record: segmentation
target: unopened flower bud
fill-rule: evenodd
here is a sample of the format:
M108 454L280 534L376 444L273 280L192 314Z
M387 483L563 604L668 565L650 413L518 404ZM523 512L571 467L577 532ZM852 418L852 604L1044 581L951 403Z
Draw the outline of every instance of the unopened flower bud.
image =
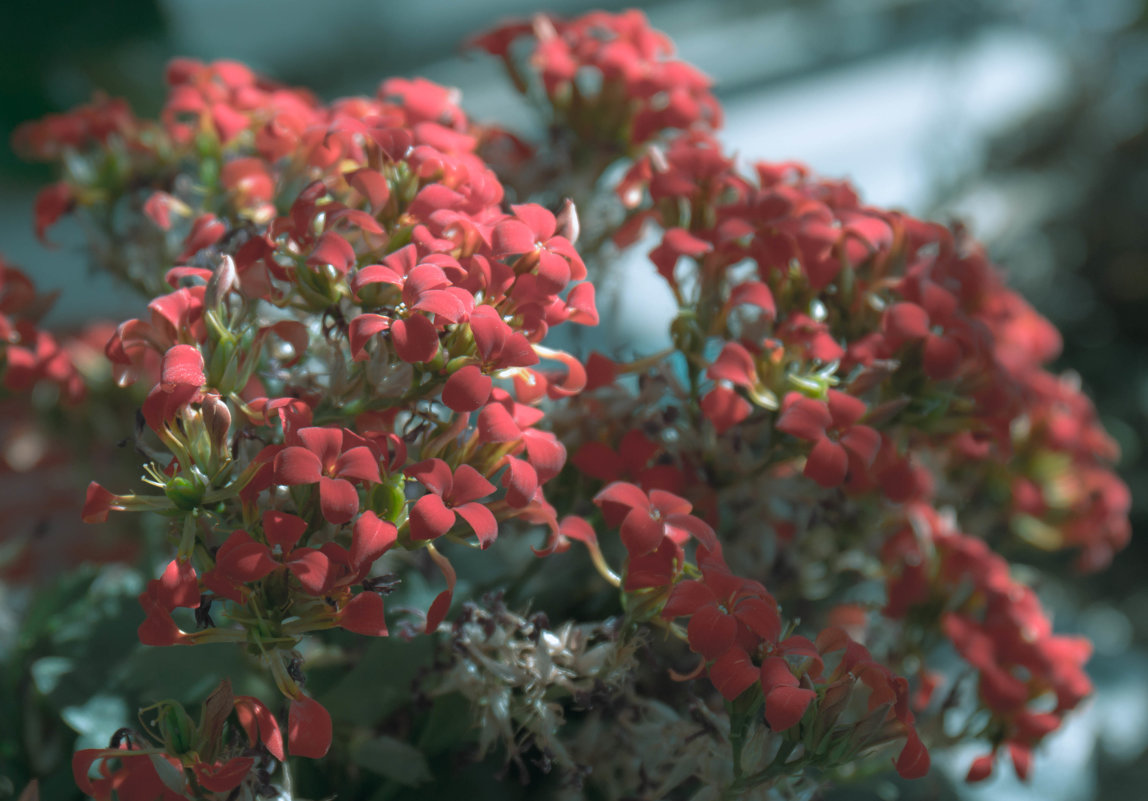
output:
M237 275L235 263L232 257L227 254L223 254L211 277L206 284L204 300L206 308L217 309L223 304L228 294L235 288L237 282Z
M214 450L219 453L228 450L229 446L227 437L232 418L229 406L218 395L208 394L201 404L202 418Z
M556 218L556 234L565 238L572 244L576 244L580 233L580 223L578 213L574 203L571 199L566 198Z

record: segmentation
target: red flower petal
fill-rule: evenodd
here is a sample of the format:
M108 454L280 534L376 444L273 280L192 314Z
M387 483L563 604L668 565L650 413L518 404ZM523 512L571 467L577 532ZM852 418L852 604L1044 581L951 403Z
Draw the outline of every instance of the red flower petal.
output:
M291 701L288 719L288 750L291 755L318 759L324 757L328 751L332 740L332 724L329 712L315 700L306 696L302 696Z
M535 234L528 225L516 220L506 220L496 225L492 233L491 244L495 256L501 256L526 253L534 249L536 242Z
M355 263L356 259L354 249L341 235L329 231L321 235L319 239L307 260L308 265L316 266L326 264L332 266L339 275L345 275Z
M539 482L544 484L560 472L566 460L566 450L564 446L552 432L531 429L524 431L523 436L528 460L537 473Z
M453 485L444 498L452 505L470 502L487 496L495 492L496 488L474 468L466 463L458 467L453 476Z
M428 610L427 617L426 632L430 633L436 631L448 612L450 607L456 582L456 573L448 559L431 546L428 551L432 559L440 569L446 581L447 586L445 590L436 597Z
M781 632L781 622L777 604L771 600L756 597L752 597L741 600L734 611L734 616L756 634L768 643L777 642Z
M318 456L324 472L330 474L334 473L334 466L343 447L343 430L338 428L318 427L308 427L300 430L297 435L306 448Z
M254 765L255 760L251 757L236 757L224 763L211 765L200 762L193 766L196 779L202 787L213 793L225 793L237 787L246 777Z
M529 227L536 239L544 242L554 236L557 225L555 215L539 204L528 203L524 204L512 205L511 209L515 216Z
M177 607L196 608L200 605L200 595L196 571L189 561L172 560L167 566L156 586L156 597L159 602L169 609L173 609Z
M753 357L745 347L736 342L728 342L723 346L722 350L714 361L707 369L707 377L716 380L725 380L740 386L749 387L755 385L757 381L756 367Z
M684 498L666 490L656 489L651 489L648 496L651 507L657 511L664 519L672 516L689 514L692 508L692 504Z
M170 393L180 387L187 387L198 389L205 383L204 360L199 350L193 346L180 344L169 348L164 355L162 362L160 384L163 390Z
M349 555L350 564L357 575L364 576L369 569L397 540L397 529L393 523L381 520L374 511L366 511L357 520L354 527Z
M884 330L889 347L893 350L899 350L904 343L921 339L929 334L929 315L921 306L907 302L893 304L886 312L883 322Z
M994 754L990 753L981 756L975 759L971 765L965 779L966 783L976 783L984 780L991 776L994 766Z
M416 313L407 318L396 320L392 323L391 330L395 351L401 360L410 363L427 362L434 358L439 348L438 332L430 319L421 314Z
M235 701L235 709L240 723L247 734L251 745L261 741L273 756L281 761L285 759L284 743L278 722L275 717L262 702L251 696L236 696Z
M627 514L620 527L620 537L628 552L631 557L644 555L657 549L665 536L665 525L661 519L654 519L649 509L634 508Z
M708 660L716 659L734 644L737 633L737 622L733 617L724 613L715 605L700 607L691 617L687 629L688 640L691 648Z
M814 446L807 459L803 474L823 487L828 488L839 486L845 479L848 469L848 455L843 446L827 437L822 437Z
M318 456L306 447L298 446L289 446L280 451L275 455L274 466L274 483L289 485L311 484L317 482L322 475L322 465Z
M867 409L865 402L856 397L837 390L828 390L828 406L834 426L844 428L851 426L863 417Z
M816 696L816 691L796 687L778 686L766 694L764 715L772 730L777 732L784 731L795 725L800 721L809 705Z
M730 307L741 305L752 305L761 309L767 318L772 319L776 317L776 307L774 298L768 286L758 280L739 284L731 289L728 303Z
M763 690L767 694L775 688L780 686L791 687L797 687L799 683L798 679L794 676L787 662L780 657L768 657L761 666L761 678Z
M450 493L453 485L452 473L449 466L442 459L432 458L412 465L404 471L407 476L413 477L437 495L445 495Z
M709 676L715 687L723 697L730 701L734 700L758 681L759 672L745 651L737 647L732 647L724 651L709 668Z
M881 446L881 436L876 430L868 426L860 425L855 425L842 437L840 441L847 451L855 457L866 467L870 467L876 458Z
M684 255L696 257L712 250L714 245L693 235L681 228L671 228L665 232L662 242L649 253L649 258L655 265L662 276L671 284L675 283L674 272L678 259Z
M371 209L377 211L388 202L390 195L390 190L388 182L382 174L375 170L364 168L345 174L344 178L354 189L367 199Z
M359 512L359 497L354 485L344 479L333 479L323 475L319 480L320 506L324 517L328 522L338 525L349 521Z
M507 458L507 469L503 476L502 481L503 486L507 488L506 500L509 505L516 508L521 508L526 506L530 503L539 487L537 472L529 463L521 459L511 457Z
M1032 760L1032 750L1030 746L1015 742L1010 742L1008 745L1010 755L1017 777L1022 781L1026 781L1031 770ZM927 752L925 756L926 762L925 772L927 772Z
M370 448L363 446L358 446L349 449L342 453L336 460L333 472L335 475L343 478L354 479L370 483L379 483L381 479L378 460Z
M778 430L804 440L817 441L823 437L826 429L832 424L833 420L826 404L791 391L784 399L781 413L775 426Z
M449 377L442 391L442 402L455 412L466 413L480 409L489 399L492 387L492 379L486 375L476 365L467 365L458 370Z
M95 523L106 522L109 510L123 510L122 506L117 505L119 497L111 493L93 480L88 486L85 501L82 512L82 521L86 523Z
M568 539L582 542L588 546L597 547L597 538L593 527L583 518L574 515L570 515L563 518L559 524L559 530L562 536Z
M264 512L262 516L264 534L270 546L279 545L285 554L293 548L307 528L307 522L301 518L293 514L270 510Z
M365 313L357 316L351 321L348 332L351 353L354 360L362 360L366 358L365 349L367 343L372 337L380 332L389 330L391 325L391 319L382 315Z
M329 592L334 583L334 577L330 560L326 554L321 551L309 548L301 548L292 553L290 559L287 563L287 567L307 592L314 596L320 596Z
M594 495L593 502L600 507L608 525L615 526L619 525L632 509L639 508L645 510L649 510L649 501L645 493L638 487L627 482L613 482Z
M497 538L498 530L497 522L492 512L482 504L476 502L463 504L454 508L454 511L468 523L477 537L481 548L485 549Z
M484 443L493 442L512 442L521 438L522 433L520 428L514 421L513 416L502 403L492 402L483 407L478 416L477 425L480 441Z
M34 201L34 222L36 237L43 244L55 247L45 239L47 230L59 220L72 206L73 200L71 190L65 182L58 182L40 190L37 194Z
M944 336L930 336L926 339L923 351L923 368L927 376L935 380L946 380L953 377L959 369L962 357L962 350L957 341L950 337Z
M930 757L927 750L916 731L910 727L907 741L895 763L896 770L902 778L910 779L921 778L929 772L930 764Z
M377 594L373 592L361 592L353 597L342 609L339 616L339 623L342 628L366 636L387 636L388 632L385 619L383 599Z
M409 521L412 539L417 541L430 540L436 539L446 533L455 523L455 513L447 508L440 496L433 494L427 494L417 500L409 512Z
M662 617L668 620L683 616L693 615L699 608L717 603L717 597L711 589L702 582L694 580L684 580L674 586L667 601L662 610Z
M253 541L243 543L225 552L221 549L216 566L218 570L229 578L240 583L252 582L261 579L278 567L278 563L272 559L265 545Z

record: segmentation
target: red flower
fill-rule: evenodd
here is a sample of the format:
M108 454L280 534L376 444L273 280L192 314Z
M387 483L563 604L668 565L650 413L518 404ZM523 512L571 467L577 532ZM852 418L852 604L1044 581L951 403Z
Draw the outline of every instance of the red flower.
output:
M815 444L806 461L804 474L826 488L838 486L844 482L849 471L865 471L872 465L880 447L880 435L872 427L856 424L865 412L865 404L857 398L835 390L830 390L827 404L791 391L785 398L776 426L779 430Z
M66 183L60 182L44 188L37 194L34 204L35 234L41 243L48 244L46 237L46 231L71 209L74 200L70 189Z
M772 645L777 642L781 632L781 621L776 601L760 583L735 576L723 562L715 555L699 561L702 573L702 580L686 580L675 585L662 611L662 616L668 620L685 616L690 616L687 633L690 648L708 660L719 659L728 649L738 649L744 652L756 651L761 643ZM737 687L743 682L720 675L727 670L735 670L744 676L744 664L738 659L711 666L711 676L716 686Z
M381 480L378 459L366 441L351 432L335 428L310 427L299 430L297 436L302 445L291 445L275 454L273 483L288 485L312 484L318 482L321 508L324 518L333 524L342 524L352 519L359 508L359 497L352 481L377 483Z
M195 797L188 786L180 762L172 757L139 751L127 746L113 749L85 749L74 752L72 760L73 778L81 792L97 801L154 801L184 801ZM100 777L94 780L90 775L91 767L98 762ZM159 766L166 760L165 775L160 777Z
M448 378L442 392L443 403L454 412L469 413L482 407L489 398L493 384L491 378L484 374L476 365L465 365Z
M99 523L107 521L109 511L122 511L126 508L121 504L120 496L115 495L93 480L88 486L86 493L86 497L82 512L82 520L86 523Z
M783 731L797 724L816 695L814 690L800 687L800 682L793 674L788 663L785 659L775 656L766 658L761 667L760 678L765 701L764 716L773 731Z
M703 415L713 426L717 434L721 435L750 416L753 407L732 389L728 387L719 385L710 390L700 401L700 409Z
M931 761L928 751L914 728L909 728L906 743L894 764L898 773L902 778L911 779L922 778L929 772Z
M716 541L712 531L704 522L689 514L693 507L687 500L664 490L653 489L648 495L635 485L623 482L614 482L603 489L594 498L594 503L601 508L607 523L612 526L619 526L622 540L631 558L642 556L654 552L667 537L679 547L690 538L694 537L711 549Z
M276 759L283 761L285 757L283 737L277 720L267 707L259 700L251 696L236 696L234 708L239 721L247 735L251 745L261 742Z
M677 286L677 282L674 274L677 263L681 256L698 257L713 250L712 244L691 234L687 230L680 228L670 228L665 232L661 243L647 254L665 280L673 286Z
M143 405L144 418L152 429L159 432L165 423L171 421L180 410L202 396L202 388L206 381L203 356L197 348L191 345L179 344L171 347L165 352L161 366L160 382L151 390Z
M238 787L250 772L254 765L255 761L253 757L235 757L227 761L211 763L197 762L192 767L196 779L203 788L214 793L226 793Z
M496 488L474 468L465 464L461 465L452 473L449 466L443 460L435 458L420 462L405 470L406 474L416 479L430 490L412 506L408 516L413 540L433 540L448 532L455 524L456 514L465 520L477 536L481 547L486 548L497 536L497 522L488 507L476 501L494 492Z
M165 646L191 644L194 640L193 636L181 630L172 618L171 613L176 608L198 608L200 604L200 590L196 572L188 561L173 560L168 565L160 579L150 580L138 599L146 614L144 622L138 627L137 634L143 645Z
M914 303L903 302L892 305L886 312L882 325L887 345L894 353L907 343L922 342L922 366L927 376L936 380L952 378L958 370L963 354L959 341L952 336L942 333L934 333L930 313L923 307ZM947 297L953 307L956 303L952 296L934 287L940 293Z
M495 226L492 235L492 248L496 256L523 254L526 270L536 264L537 287L543 294L552 295L562 291L571 280L579 281L586 277L586 268L575 248L566 237L556 235L557 223L553 214L538 204L512 205L514 217L507 219Z

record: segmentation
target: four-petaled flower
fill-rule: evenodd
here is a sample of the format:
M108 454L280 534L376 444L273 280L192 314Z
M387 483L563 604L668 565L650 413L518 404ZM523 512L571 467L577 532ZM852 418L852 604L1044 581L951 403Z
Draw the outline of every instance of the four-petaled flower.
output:
M352 432L337 428L309 427L297 431L297 437L301 444L286 446L274 456L273 482L289 486L319 483L320 508L325 519L334 525L349 522L359 509L359 495L352 481L371 483L380 483L379 459L365 440Z
M447 533L455 524L457 515L462 517L472 529L477 537L481 547L485 548L497 537L498 527L493 513L484 505L476 501L495 492L496 488L473 467L464 463L452 472L447 462L433 457L413 465L406 470L407 475L418 480L430 491L417 500L411 508L409 518L412 539L418 541L433 540Z

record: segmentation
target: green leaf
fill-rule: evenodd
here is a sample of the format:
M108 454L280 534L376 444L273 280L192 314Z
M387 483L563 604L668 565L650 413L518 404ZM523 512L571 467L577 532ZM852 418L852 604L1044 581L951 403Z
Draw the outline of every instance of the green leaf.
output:
M81 736L77 744L81 748L97 748L106 747L111 735L131 718L126 703L122 698L104 694L94 696L82 705L65 707L61 712L62 719Z
M361 660L331 689L319 695L319 700L337 722L365 725L370 725L382 720L411 700L411 684L421 668L431 662L432 639L423 637L407 643L396 639L380 639L372 641L363 653Z
M430 781L432 777L424 755L417 748L392 737L382 736L362 743L353 751L352 760L356 765L405 786L416 787Z
M48 656L37 660L31 665L30 670L32 678L37 690L44 695L51 695L55 690L61 678L71 672L74 666L73 660L66 657L54 656Z

